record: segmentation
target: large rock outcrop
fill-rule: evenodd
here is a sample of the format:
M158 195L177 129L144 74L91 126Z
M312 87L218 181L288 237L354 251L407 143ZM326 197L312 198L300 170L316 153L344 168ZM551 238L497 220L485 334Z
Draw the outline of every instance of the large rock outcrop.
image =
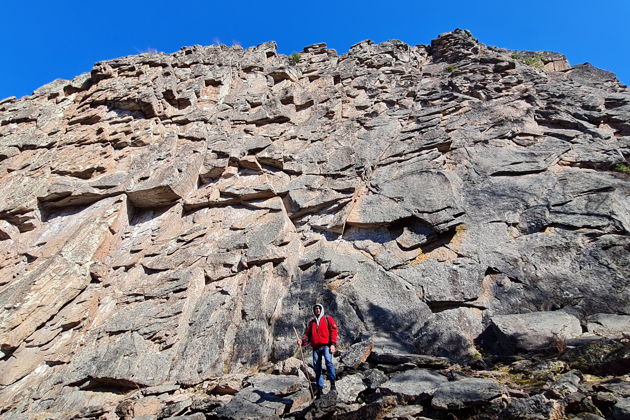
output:
M278 54L274 42L250 48L188 46L173 54L145 54L97 63L89 74L50 83L27 97L0 100L0 406L6 415L89 416L90 407L116 407L125 391L166 386L193 387L226 375L248 374L294 354L294 326L301 330L315 301L322 302L340 323L341 348L366 339L396 343L411 351L466 361L478 355L475 343L496 316L562 310L599 335L606 329L593 321L630 315L630 189L627 160L630 155L630 91L612 75L587 65L570 67L561 54L516 52L482 45L466 31L457 30L435 39L430 46L409 46L399 41L361 42L343 56L321 44L306 47L297 60Z

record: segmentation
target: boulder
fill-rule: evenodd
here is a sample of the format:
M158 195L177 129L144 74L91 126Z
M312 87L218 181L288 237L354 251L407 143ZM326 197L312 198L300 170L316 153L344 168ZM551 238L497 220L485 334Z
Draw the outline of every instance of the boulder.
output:
M508 403L508 407L501 412L499 418L507 420L558 420L564 418L564 410L562 404L554 400L549 400L542 395L538 394L527 398L514 399Z
M436 409L443 410L457 410L465 408L488 404L492 400L502 395L504 391L500 384L493 380L489 379L467 378L441 384L435 391L431 402L431 406Z
M622 375L630 373L630 350L626 344L613 340L599 340L568 349L561 357L564 360L573 368L581 371L587 373L606 376L607 375Z
M462 362L468 362L479 359L480 355L475 346L474 341L483 331L482 320L482 310L468 307L442 310L426 323L415 343L416 347L427 353L448 358Z
M167 404L163 407L157 417L167 418L183 414L192 406L193 402L193 397L189 395L181 394L178 399Z
M386 395L394 395L402 402L406 403L419 401L424 401L430 398L438 388L448 382L448 379L442 374L426 369L414 369L404 372L396 373L386 382L380 385L379 390Z
M302 378L295 376L277 375L261 374L257 374L250 377L245 381L257 391L278 396L285 396L308 386L307 382Z
M390 378L384 373L378 369L368 369L362 373L364 378L364 382L367 384L370 389L376 389Z
M603 382L596 386L597 390L604 390L608 392L612 393L617 396L624 397L630 397L630 382L623 380L616 379L612 379L607 381Z
M220 395L234 395L243 388L244 375L233 375L231 376L226 376L211 382L209 392L213 394Z
M395 407L384 416L385 419L414 418L412 419L424 419L426 418L419 415L424 411L424 405L409 404L411 405L407 405L399 406Z
M287 395L287 399L291 401L289 412L294 413L302 410L309 406L312 401L313 397L309 389L302 389L288 396Z
M630 419L630 398L620 398L612 408L611 418L615 420L626 420Z
M444 368L448 367L450 363L447 358L414 353L416 348L406 344L393 342L390 340L380 338L376 340L373 348L368 358L369 362L391 365L412 364L420 367L435 368Z
M367 340L352 345L346 350L344 352L340 360L341 364L349 368L356 369L359 365L367 360L371 352L374 345L373 341Z
M274 365L274 373L284 375L297 375L302 367L302 361L294 356L283 361L279 362Z
M597 391L592 397L593 402L604 414L608 414L612 411L612 407L616 404L619 399L619 397L612 393L603 391Z
M293 402L291 399L278 397L261 391L256 390L252 387L247 387L237 393L232 400L215 411L216 416L221 419L236 419L259 418L277 418L284 413L289 410Z
M491 318L491 324L479 340L485 348L501 353L507 353L517 351L536 351L554 348L558 351L562 351L566 345L566 340L577 337L583 333L579 320L574 316L562 311L552 311L550 312L533 312L520 314L496 315Z
M338 401L349 404L357 402L357 398L359 397L360 393L364 391L367 387L364 382L363 375L359 374L345 376L336 382L337 392L337 397Z
M565 413L570 414L574 414L583 416L588 415L599 417L603 417L603 413L594 403L593 399L580 392L575 392L568 395L562 399L562 403L565 407Z
M162 406L163 406L159 399L154 397L148 397L139 400L134 403L133 408L133 416L136 417L155 415L161 412Z
M599 336L610 338L624 338L624 333L630 337L630 315L604 314L595 314L588 317L587 326L587 331Z
M578 371L570 371L559 376L549 387L545 395L550 398L557 399L561 399L565 397L578 392L581 379L581 373Z

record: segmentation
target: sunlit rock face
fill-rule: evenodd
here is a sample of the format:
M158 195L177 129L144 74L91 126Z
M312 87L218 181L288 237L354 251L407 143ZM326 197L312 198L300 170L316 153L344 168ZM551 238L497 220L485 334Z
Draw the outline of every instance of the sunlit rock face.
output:
M145 54L97 63L89 74L50 83L26 98L0 100L0 406L6 415L38 413L88 415L90 407L115 407L128 390L160 386L195 386L226 375L248 374L294 354L295 328L302 330L313 302L321 302L340 325L341 349L364 339L400 344L411 351L465 362L477 352L475 344L496 316L534 312L557 313L572 317L571 339L597 314L630 315L630 189L627 160L630 155L630 92L611 74L586 65L570 67L561 54L518 52L482 45L466 31L457 30L419 47L397 41L360 43L343 56L321 44L306 47L299 57L279 55L273 42L250 48L188 46L173 54Z

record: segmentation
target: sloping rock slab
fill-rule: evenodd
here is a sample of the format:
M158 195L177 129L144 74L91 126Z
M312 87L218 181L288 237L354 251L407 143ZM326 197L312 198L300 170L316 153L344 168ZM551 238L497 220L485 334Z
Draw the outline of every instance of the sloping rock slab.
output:
M500 384L493 380L487 379L468 378L461 380L447 383L442 385L435 391L431 404L433 408L443 410L456 410L474 406L483 405L490 402L491 400L503 394L503 390Z
M402 402L412 402L425 400L431 397L436 390L447 383L448 379L445 376L433 371L424 369L414 369L409 371L403 372L393 375L391 379L380 386L381 392L386 395L394 395Z

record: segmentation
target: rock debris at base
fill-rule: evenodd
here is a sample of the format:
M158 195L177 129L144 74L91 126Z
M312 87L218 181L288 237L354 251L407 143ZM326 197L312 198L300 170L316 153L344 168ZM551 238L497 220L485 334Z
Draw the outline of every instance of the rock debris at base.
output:
M612 74L585 64L571 67L560 53L507 50L480 44L468 31L454 30L425 45L410 46L398 41L357 43L343 56L319 43L305 48L296 60L278 53L273 41L256 47L192 46L171 54L143 54L97 63L90 73L47 84L26 97L0 99L0 418L46 418L408 418L629 418L630 290L630 91ZM301 332L315 301L321 302L340 325L339 390L313 402L307 385L313 371L296 359L294 326Z

